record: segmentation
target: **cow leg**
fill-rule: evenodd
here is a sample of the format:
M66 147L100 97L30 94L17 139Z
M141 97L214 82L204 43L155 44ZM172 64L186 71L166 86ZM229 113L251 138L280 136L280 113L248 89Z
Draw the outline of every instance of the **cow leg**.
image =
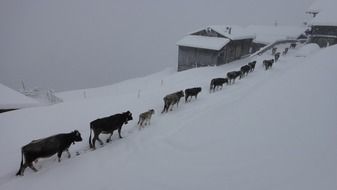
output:
M165 101L164 107L161 113L167 112L168 107L167 109L167 103Z
M93 140L93 144L95 148L95 142L97 139L100 143L100 145L103 145L103 141L100 139L99 138L99 134L95 134Z
M111 138L113 134L113 132L112 132L106 141L108 144L111 140Z
M103 145L103 141L100 139L99 138L97 135L97 139L100 143L100 145Z
M71 158L71 155L68 149L66 149L67 155L68 153L68 158Z
M17 175L23 176L24 172L25 168L26 170L27 164L26 163L21 165L19 170L16 175L19 176Z
M118 130L119 138L123 138L121 135L121 126Z
M102 146L103 144L103 142L97 137L99 136L95 134L92 141L93 147L94 150L95 148L95 144L97 139L99 141Z
M35 172L39 171L34 167L32 162L27 165ZM26 167L27 167L27 166L26 165Z
M167 113L168 112L171 105L170 103L167 103L166 107L165 110L166 108L165 112Z
M63 151L59 151L57 155L58 157L58 162L62 161L61 160L61 158Z
M173 108L174 104L170 104L168 107L168 109L171 111L173 110ZM171 109L169 109L170 108L171 106Z
M28 167L28 164L26 163L21 166L20 167L20 168L16 175L18 176L19 175L23 176L24 174L25 169Z

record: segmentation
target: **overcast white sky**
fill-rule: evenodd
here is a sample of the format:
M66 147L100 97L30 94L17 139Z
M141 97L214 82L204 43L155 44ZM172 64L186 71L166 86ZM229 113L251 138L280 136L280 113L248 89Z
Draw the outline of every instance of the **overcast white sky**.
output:
M28 86L54 89L58 91L101 86L127 79L146 75L170 67L177 67L177 48L175 44L178 40L189 32L212 24L232 24L245 26L252 24L265 24L270 25L277 21L281 25L300 25L307 17L304 12L314 0L164 0L63 0L0 0L0 82L12 88L18 89L21 85L21 79Z

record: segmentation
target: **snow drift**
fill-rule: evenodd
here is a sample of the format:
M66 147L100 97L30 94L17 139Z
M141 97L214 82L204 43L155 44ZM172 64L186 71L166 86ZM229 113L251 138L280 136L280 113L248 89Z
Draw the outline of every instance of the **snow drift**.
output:
M335 83L337 79L337 46L325 48L305 57L295 57L298 48L291 50L276 63L270 71L264 71L260 61L269 58L270 52L257 58L258 62L254 71L245 78L212 94L208 93L209 83L212 78L225 76L226 72L237 69L251 60L245 60L218 67L200 68L177 73L167 70L147 77L130 80L106 87L63 93L64 102L53 106L27 109L1 114L0 119L1 126L0 141L2 152L0 167L0 189L13 190L28 188L37 190L52 189L169 189L226 189L277 190L292 189L297 190L336 189L337 167L337 87ZM20 147L32 140L57 133L68 132L77 128L82 134L84 141L70 147L71 159L64 157L61 163L56 162L56 156L42 160L38 164L39 172L35 173L27 169L24 177L14 177L15 173L19 167L20 155ZM120 112L130 110L136 118L122 129L124 139L119 139L115 133L112 142L94 151L88 151L89 122L97 118ZM169 114L157 114L152 117L151 125L139 131L136 126L138 114L152 107L159 113L163 105L163 97L168 93L195 86L201 86L203 90L198 99L186 104L182 102ZM75 156L75 152L79 152L80 156Z

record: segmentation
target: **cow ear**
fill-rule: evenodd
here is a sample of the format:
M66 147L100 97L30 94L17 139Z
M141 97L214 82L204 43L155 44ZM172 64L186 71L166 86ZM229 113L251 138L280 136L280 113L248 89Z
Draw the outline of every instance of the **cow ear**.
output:
M74 132L76 136L80 136L80 134L76 129Z

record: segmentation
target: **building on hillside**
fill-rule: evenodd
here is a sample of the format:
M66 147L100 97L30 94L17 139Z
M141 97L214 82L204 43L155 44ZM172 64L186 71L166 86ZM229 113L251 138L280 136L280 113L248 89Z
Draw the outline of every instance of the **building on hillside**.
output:
M40 104L39 102L20 93L1 84L0 85L0 113L25 108L37 106L41 105Z
M181 71L189 69L198 67L211 66L216 66L224 64L241 58L251 53L252 42L256 35L248 33L242 28L238 26L209 26L209 27L195 31L186 36L177 42L179 48L178 53L178 71Z
M261 48L265 46L281 40L296 40L304 38L305 39L306 38L304 33L307 27L303 26L292 26L276 25L278 26L272 25L249 25L246 29L247 31L256 35L256 37L253 41L252 47L253 51L254 52L258 51Z
M308 13L314 12L316 13L314 17L310 23L311 27L310 36L309 42L318 44L320 47L324 47L332 45L337 44L337 11L336 13L337 1L335 0L317 0L317 1L313 3L307 12Z

